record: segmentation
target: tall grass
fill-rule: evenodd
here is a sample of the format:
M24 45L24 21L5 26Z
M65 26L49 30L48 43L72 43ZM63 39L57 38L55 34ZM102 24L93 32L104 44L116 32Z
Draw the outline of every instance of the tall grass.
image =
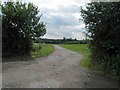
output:
M54 51L54 46L50 44L33 44L33 48L31 52L31 56L35 58L40 57L46 56L50 54Z

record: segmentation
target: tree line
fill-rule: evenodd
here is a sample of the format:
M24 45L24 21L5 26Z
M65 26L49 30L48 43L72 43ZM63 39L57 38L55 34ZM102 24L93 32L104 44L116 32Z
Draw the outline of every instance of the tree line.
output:
M43 38L39 38L35 40L35 43L40 43L53 44L87 44L87 41L85 40L79 40L70 38L66 39L68 38L58 39L49 39Z

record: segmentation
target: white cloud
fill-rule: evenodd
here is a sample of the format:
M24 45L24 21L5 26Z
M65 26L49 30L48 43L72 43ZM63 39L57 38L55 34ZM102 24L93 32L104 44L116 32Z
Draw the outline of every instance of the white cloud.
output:
M80 17L81 19L80 12L80 6L86 7L85 6L85 4L88 2L90 2L90 0L21 0L24 2L32 2L40 9L40 13L44 14L43 15L41 19L42 21L47 23L47 32L45 36L43 37L46 38L55 38L53 39L57 38L70 37L74 38L81 39L85 38L85 35L82 33L86 30L84 30L85 26L84 23L79 21ZM4 0L2 1L6 1L8 0Z
M47 32L45 36L42 37L44 38L48 38L57 39L55 38L59 39L62 39L63 37L70 38L70 37L74 38L81 39L85 38L84 30L81 29L81 26L58 26L54 27L50 27Z
M79 25L74 27L74 28L79 29L84 29L85 28L85 24L83 23Z
M71 37L79 39L85 39L85 34L84 34L80 32L72 32L72 36Z

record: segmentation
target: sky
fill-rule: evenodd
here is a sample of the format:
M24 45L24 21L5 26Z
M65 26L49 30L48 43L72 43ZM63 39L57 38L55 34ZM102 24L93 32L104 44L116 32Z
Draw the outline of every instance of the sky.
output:
M46 28L47 32L46 33L42 38L58 39L62 39L64 37L69 38L73 38L73 39L75 38L79 40L81 40L85 38L85 26L84 22L79 20L79 19L83 18L80 15L80 6L86 7L85 6L85 4L88 2L90 2L90 0L21 0L24 2L33 2L37 7L38 5L38 8L43 15L42 14L41 21L45 22L43 23L48 23L46 24ZM5 1L7 0L3 0Z

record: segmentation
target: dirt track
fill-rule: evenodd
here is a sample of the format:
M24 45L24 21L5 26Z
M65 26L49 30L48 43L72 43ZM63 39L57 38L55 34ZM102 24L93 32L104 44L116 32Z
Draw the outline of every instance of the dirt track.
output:
M119 86L117 81L107 78L101 75L96 74L84 68L80 67L79 62L82 57L83 56L75 52L70 51L61 47L57 45L55 45L55 52L54 52L50 55L48 57L44 57L38 58L34 60L30 61L24 61L8 62L4 62L2 68L3 66L2 79L2 87L5 88L115 88Z

